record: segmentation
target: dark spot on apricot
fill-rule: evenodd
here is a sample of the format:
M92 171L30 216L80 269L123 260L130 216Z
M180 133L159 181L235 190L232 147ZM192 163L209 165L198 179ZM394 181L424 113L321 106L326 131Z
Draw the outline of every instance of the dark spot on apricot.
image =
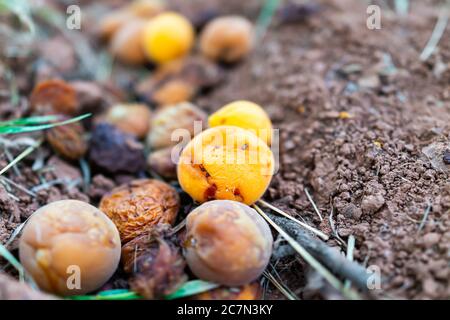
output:
M208 200L213 200L215 199L216 191L217 193L217 188L216 184L213 184L207 188L205 192L205 198Z

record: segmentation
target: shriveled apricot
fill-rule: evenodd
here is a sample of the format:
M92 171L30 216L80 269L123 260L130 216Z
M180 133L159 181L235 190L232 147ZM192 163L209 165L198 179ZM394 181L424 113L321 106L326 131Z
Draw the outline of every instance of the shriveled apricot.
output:
M250 130L269 145L271 144L272 130L272 124L270 119L266 112L258 105L249 101L238 101L228 104L221 108L209 117L209 123L210 127L214 127L224 125L228 125L240 127L244 129Z
M164 63L183 57L191 50L194 40L194 30L190 21L180 14L173 12L166 12L158 15L147 23L143 34L142 41L144 50L148 58L155 63Z
M182 145L175 145L177 146L169 147L165 148L154 151L148 155L147 159L147 163L149 170L155 173L164 178L169 179L176 179L177 164L179 156L182 150Z
M119 104L114 106L108 110L105 116L105 121L112 124L119 129L124 132L132 134L139 138L145 137L150 129L151 115L150 109L144 104L134 104Z
M208 23L204 29L200 37L200 48L202 53L207 57L216 61L219 61L227 63L233 63L238 61L245 57L251 50L253 46L253 40L254 34L252 25L246 18L239 16L223 16L215 19Z
M153 92L152 99L154 103L161 106L165 106L184 102L189 101L193 98L196 92L196 89L194 85L182 79L172 79L163 84L157 89Z
M22 264L42 290L65 296L88 293L99 288L110 278L115 271L120 261L121 245L119 234L117 229L110 219L102 212L90 204L75 200L61 200L49 204L37 210L30 219L24 229L20 240L19 249L20 260Z
M186 229L185 254L186 260L192 272L201 279L210 281L229 286L235 286L247 284L258 278L262 273L269 262L272 251L273 238L269 226L261 216L253 209L242 203L226 200L218 200L205 203L193 210L188 216L186 222Z
M142 45L141 40L145 24L145 20L141 19L136 19L126 23L120 28L114 35L112 39L110 49L113 56L117 58L121 61L127 64L134 65L144 64L146 60L145 54Z
M261 299L261 288L258 282L254 282L240 287L221 287L196 295L191 298L194 300L257 300Z
M75 90L71 85L62 80L55 79L39 82L33 89L30 99L31 108L35 113L42 114L57 114L74 115L78 110L78 104Z
M265 142L249 131L234 126L218 126L207 130L198 135L186 146L181 154L177 168L178 179L181 186L193 199L199 202L203 202L216 199L221 200L233 200L251 204L258 200L264 193L270 183L274 169L274 158L272 152Z
M195 121L201 122L202 127L206 124L207 117L206 113L201 110L193 104L185 102L183 103L165 107L156 112L151 123L151 130L149 133L147 140L148 146L152 149L158 149L178 144L180 142L172 139L172 135L176 129L185 129L191 138L194 134Z
M118 228L123 244L146 232L157 224L162 223L174 224L179 208L179 197L175 189L166 183L157 180L147 179L135 180L129 183L116 188L102 198L99 207L115 224Z
M46 132L46 136L47 140L55 152L59 154L67 159L72 160L77 160L81 158L86 154L88 147L87 143L84 136L85 132L83 127L79 122L73 123L62 126L58 126L50 129Z

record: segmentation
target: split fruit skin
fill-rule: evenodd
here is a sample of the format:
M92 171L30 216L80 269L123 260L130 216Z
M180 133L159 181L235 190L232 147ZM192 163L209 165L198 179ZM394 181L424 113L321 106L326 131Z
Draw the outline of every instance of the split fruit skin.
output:
M182 57L188 54L193 45L195 35L193 26L186 18L179 14L172 12L166 12L160 14L148 22L143 32L142 42L145 53L150 60L158 64L166 63Z
M258 105L249 101L236 101L222 107L208 118L209 126L214 127L224 125L236 126L245 129L250 130L269 145L271 144L272 136L272 124L270 119L266 112Z
M254 203L263 195L270 183L274 169L274 158L272 152L265 142L249 131L233 126L220 126L206 130L192 139L181 153L177 168L177 176L182 189L186 192L195 200L201 203L212 200L232 200L242 202L249 205Z
M236 286L248 284L259 277L268 265L272 252L273 238L269 226L255 210L241 203L227 200L217 200L202 204L188 215L186 222L186 235L184 255L192 272L201 279L229 286Z
M87 293L98 289L113 275L119 264L121 251L121 244L118 230L109 218L102 212L90 204L75 200L61 200L49 204L37 210L30 219L24 229L20 240L19 249L20 261L26 270L42 290L64 296L78 295ZM76 287L76 280L72 281L70 277L76 277L79 273L80 279L79 288Z
M235 63L242 59L249 54L253 47L254 37L253 25L248 20L243 17L237 16L222 16L214 19L206 25L200 37L200 49L203 55L212 60L227 63Z
M175 189L168 184L154 179L140 179L131 182L114 189L102 198L99 207L114 223L119 231L121 239L124 244L140 235L147 232L158 224L166 223L172 225L175 221L180 206L180 202L178 194Z

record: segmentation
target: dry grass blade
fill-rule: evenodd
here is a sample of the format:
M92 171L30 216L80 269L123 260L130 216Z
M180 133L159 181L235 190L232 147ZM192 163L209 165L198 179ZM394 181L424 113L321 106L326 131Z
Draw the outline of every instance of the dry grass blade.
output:
M426 61L431 55L435 50L445 30L448 23L450 4L450 0L447 0L443 7L440 11L440 14L430 38L422 52L420 56L420 61Z
M311 196L308 189L305 186L304 190L306 195L308 199L312 205L315 211L316 212L320 219L320 221L323 221L323 218L317 206Z
M287 299L292 300L300 300L295 295L288 290L280 283L277 280L273 275L266 271L264 271L263 274Z
M38 140L37 143L27 148L12 161L0 171L0 176L2 175L12 167L18 163L24 158L34 151L36 149L42 144L42 140Z
M298 220L286 213L280 209L263 200L259 200L258 202L266 207L295 222L303 227L308 230L312 232L321 238L325 241L326 241L330 238L328 236L319 230L308 225Z
M350 235L348 239L348 241L346 257L349 261L353 261L354 259L353 252L354 254L355 242L355 237L352 235ZM346 279L344 284L345 288L349 288L351 285L351 281L347 279Z
M337 278L317 260L308 252L296 241L281 228L268 217L257 205L252 205L262 217L284 238L303 259L325 279L330 283L330 285L343 294L343 296L349 299L360 299L359 295L354 290L345 288L341 281Z
M417 233L421 233L420 232L423 228L425 224L432 207L431 203L428 203L427 207L424 213L423 217L419 226L418 229Z

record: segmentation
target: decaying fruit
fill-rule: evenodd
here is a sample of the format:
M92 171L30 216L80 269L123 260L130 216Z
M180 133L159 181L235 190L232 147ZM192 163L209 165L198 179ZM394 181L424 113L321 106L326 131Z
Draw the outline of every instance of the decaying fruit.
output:
M62 80L56 79L40 81L33 89L30 99L30 104L33 111L38 114L48 115L55 114L73 115L77 113L78 109L78 105L75 90L71 85Z
M154 16L162 12L165 7L161 0L136 0L131 3L109 13L101 18L98 28L98 33L100 37L106 40L110 40L124 25L139 18L144 19L152 18Z
M197 295L192 297L195 300L261 300L261 288L258 282L254 282L240 287L220 287Z
M114 273L120 260L121 246L119 234L116 227L106 215L90 204L75 200L61 200L49 204L37 210L24 228L19 245L19 253L21 262L24 267L31 275L40 288L46 291L65 296L84 294L97 289L105 283Z
M139 82L136 87L136 91L143 100L156 105L162 106L174 104L192 100L194 96L203 90L209 89L219 84L223 79L223 72L217 65L206 59L198 57L190 57L188 58L176 60L165 64L159 67L156 72L149 77Z
M66 158L70 160L77 160L83 157L86 152L88 147L84 135L85 134L83 126L79 122L60 126L54 127L50 129L46 132L46 136L47 140L52 147L55 152Z
M150 230L158 224L164 223L171 224L175 221L179 208L179 197L175 189L166 183L157 180L147 179L143 179L133 181L114 189L102 198L99 208L117 225L123 244Z
M262 196L269 185L274 169L274 158L272 152L265 142L249 131L238 127L228 126L219 126L207 130L196 136L182 151L177 168L178 179L181 186L195 201L202 202L213 200L234 200L248 204L252 204Z
M138 173L145 170L145 163L144 146L138 141L134 135L125 133L112 125L107 123L99 123L94 127L90 141L89 155L89 159L92 164L103 171L110 173Z
M192 48L194 41L194 30L192 25L186 18L179 14L174 12L164 12L149 21L145 27L142 39L143 47L148 58L152 61L159 64L168 62L185 56Z
M264 141L269 145L271 144L272 132L272 124L270 119L266 112L258 105L249 101L238 101L228 104L221 108L209 117L209 126L214 127L224 125L237 126L251 131Z
M186 224L185 257L192 272L199 278L228 286L237 286L247 284L258 278L262 273L269 262L272 251L273 238L269 227L263 218L253 209L239 202L224 200L218 200L205 203L193 210L187 217Z
M174 138L182 139L178 135L172 136L172 135L176 129L185 129L187 134L193 137L195 133L194 126L197 121L200 128L206 126L207 114L194 105L188 102L165 107L159 110L154 116L151 123L151 130L149 133L147 140L148 146L152 149L158 149L175 145L181 142Z
M147 299L153 299L162 298L177 289L181 284L188 279L184 271L186 263L180 251L177 239L169 225L163 224L157 226L149 232L137 237L124 245L122 249L122 261L124 269L127 273L131 273L131 278L129 282L131 289Z
M176 170L178 159L183 147L182 145L175 145L177 146L169 147L165 148L154 151L149 154L147 160L147 164L150 171L154 172L160 176L167 179L174 179L177 177Z
M200 37L200 48L202 53L207 57L216 61L219 61L227 63L233 63L238 61L245 57L251 50L253 46L254 33L252 24L246 19L240 16L224 16L215 19L208 23L204 29Z
M144 64L146 60L145 54L142 45L141 40L145 24L146 24L145 20L141 19L135 19L123 25L114 35L111 42L110 49L113 56L117 58L121 61L127 64L134 65Z
M129 104L119 104L112 107L108 110L104 118L105 121L113 125L122 131L126 133L132 134L139 138L144 138L147 134L150 128L151 114L150 109L146 105L142 104L135 104L131 103Z

